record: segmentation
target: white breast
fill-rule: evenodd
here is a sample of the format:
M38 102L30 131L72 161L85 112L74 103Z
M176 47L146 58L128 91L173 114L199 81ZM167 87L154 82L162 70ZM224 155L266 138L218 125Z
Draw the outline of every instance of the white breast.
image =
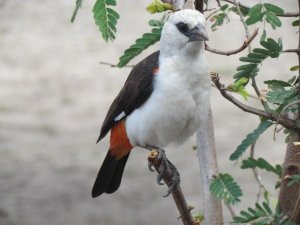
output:
M210 80L207 66L202 54L195 58L179 58L174 57L165 59L161 56L160 61L160 70L155 79L153 92L147 101L139 108L132 112L126 119L126 127L128 138L133 146L144 146L147 144L159 147L164 147L172 142L177 142L181 143L191 136L206 118L209 110L209 100Z

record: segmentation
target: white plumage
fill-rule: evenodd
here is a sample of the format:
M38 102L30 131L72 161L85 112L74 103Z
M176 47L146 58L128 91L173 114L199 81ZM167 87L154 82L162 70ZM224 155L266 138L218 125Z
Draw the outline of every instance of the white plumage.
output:
M190 29L197 26L205 30L205 19L202 14L194 10L183 10L173 14L164 26L161 37L160 44L159 71L155 76L154 85L154 89L148 100L140 107L132 112L126 119L126 129L128 137L132 146L139 146L143 147L147 144L159 147L164 147L170 143L175 142L182 143L196 131L207 118L209 107L210 78L208 69L204 54L204 41L190 41L188 37L181 33L175 25L181 22L187 24Z

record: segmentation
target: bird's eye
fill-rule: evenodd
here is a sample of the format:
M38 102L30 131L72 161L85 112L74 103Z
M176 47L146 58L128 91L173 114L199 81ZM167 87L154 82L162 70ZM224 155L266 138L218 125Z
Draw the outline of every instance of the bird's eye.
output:
M177 22L176 26L179 31L184 34L188 32L189 30L189 29L188 25L182 22L178 23Z

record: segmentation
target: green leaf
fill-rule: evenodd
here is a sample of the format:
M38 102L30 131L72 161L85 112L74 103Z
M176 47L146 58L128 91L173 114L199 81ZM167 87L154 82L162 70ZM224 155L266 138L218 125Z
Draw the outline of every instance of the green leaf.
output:
M257 63L261 63L262 60L260 59L254 58L244 57L240 57L239 60L243 62Z
M257 67L257 64L255 64L251 63L251 64L242 65L238 67L237 66L237 71L248 70L251 72L253 69Z
M252 71L247 70L243 70L237 73L233 76L235 79L239 79L243 77L250 77L252 73Z
M226 16L226 14L222 12L223 13L220 13L212 17L211 21L215 21L214 22L211 27L212 31L218 30L216 29L223 24L225 20Z
M241 89L236 92L241 95L246 101L250 95L245 88L243 89Z
M76 3L75 8L72 15L71 22L73 23L74 22L79 9L82 5L83 0L76 0Z
M276 89L276 90L269 91L266 96L266 100L270 103L280 105L284 103L285 103L286 100L292 96L294 96L296 92L294 89L284 90L286 89L280 90Z
M291 71L298 71L299 69L299 65L294 65L296 66L291 67L290 70Z
M261 41L260 44L264 47L271 52L280 52L282 50L282 46L279 42L277 43L274 39L270 38L268 38L267 41Z
M243 160L242 163L241 167L242 169L255 168L259 167L258 168L266 170L275 174L280 178L282 177L282 167L279 165L273 166L268 162L265 159L261 158L255 159L250 157L246 160Z
M279 18L273 13L266 12L266 21L273 25L274 25L275 29L277 28L275 27L281 27L282 24Z
M264 3L264 6L266 10L274 13L278 15L280 15L284 14L284 10L281 8L275 5L268 3Z
M163 27L164 23L163 21L159 20L155 20L151 19L148 23L150 26L157 27Z
M225 10L230 6L227 4L223 4L225 5L221 6L220 10L224 11Z
M267 57L268 56L258 53L250 53L249 52L248 57L257 59L262 60L266 59Z
M150 46L154 44L158 41L159 41L162 28L155 28L153 29L152 29L151 33L146 33L140 38L136 40L135 44L131 45L124 53L119 59L118 65L117 65L119 68L123 67L128 64L128 62L138 55L144 50Z
M287 82L280 80L272 79L274 80L268 80L263 82L268 85L270 89L271 88L274 89L274 87L280 87L282 88L287 87L291 87L291 84Z
M254 54L255 53L258 53L266 56L266 57L270 55L270 52L268 50L260 48L257 48L253 49Z
M149 5L148 5L146 9L148 9L146 10L152 14L157 13L159 13L167 10L171 10L173 9L172 5L168 4L169 3L164 3L160 0L153 0L153 2Z
M263 13L261 13L252 15L248 18L247 17L246 23L247 25L251 25L257 23L259 21L261 21L264 15Z
M233 219L233 223L245 224L262 225L271 224L271 223L274 219L274 214L271 209L267 202L263 202L262 205L256 203L254 208L249 207L247 210L248 211L241 211L239 216L235 216Z
M103 38L106 42L115 40L116 28L117 20L119 19L119 15L116 11L111 8L107 7L110 6L115 6L117 1L113 0L97 0L93 8L94 18L95 22L98 26Z
M230 156L230 160L235 161L233 160L238 160L242 155L249 147L249 146L257 140L259 136L273 124L271 121L267 120L262 120L257 128L251 133L246 136L246 137L233 153Z
M227 87L227 89L233 92L239 93L246 101L249 96L250 96L248 92L246 91L245 86L249 82L249 78L243 77L237 80L232 84Z
M243 8L239 7L240 11L245 18L248 14L249 10L248 8ZM233 6L228 10L231 11L237 14L238 16L239 14L239 13L236 6Z
M229 205L230 204L234 205L235 204L239 202L240 202L240 198L242 195L242 191L238 184L235 182L231 175L227 174L223 174L221 173L215 178L214 178L210 186L210 190L213 195L218 199L223 199L225 204Z
M296 20L292 22L292 26L299 26L300 24L300 20L298 20L300 19Z
M248 14L250 17L256 14L261 14L262 12L263 5L260 3L259 3L255 5L249 9Z

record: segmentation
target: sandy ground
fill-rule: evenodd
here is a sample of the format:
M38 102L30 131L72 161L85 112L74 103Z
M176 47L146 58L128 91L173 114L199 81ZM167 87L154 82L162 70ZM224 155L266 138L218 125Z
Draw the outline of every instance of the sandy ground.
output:
M138 37L150 29L144 25L151 16L144 13L144 8L150 1L119 1L118 9L121 15L117 40L113 43L104 43L93 20L91 10L93 2L85 1L74 25L69 22L75 1L49 1L29 0L25 1L9 0L0 0L0 188L0 225L116 225L181 224L177 219L178 213L171 199L162 197L166 192L166 187L156 185L155 174L148 172L146 164L146 150L136 150L130 157L121 188L114 195L105 195L93 200L90 195L91 187L107 149L108 137L96 146L95 143L102 121L110 104L120 89L130 69L118 69L100 65L98 61L115 62L125 49ZM259 121L256 117L244 113L222 98L217 91L212 90L212 106L214 117L216 142L221 172L231 172L245 190L244 201L235 208L240 209L255 201L257 186L250 171L241 172L236 164L228 160L229 156L245 135L256 127ZM169 146L167 154L181 172L183 189L190 205L195 206L194 214L201 212L203 206L201 202L199 172L196 155L192 148L196 139L192 139L179 147ZM226 26L216 33L210 32L211 39L210 45L217 48L228 49L238 46L244 39L243 31L237 17L233 17L233 27ZM266 157L274 163L281 163L284 152L284 138L279 134L275 143L270 130L257 144L257 155ZM286 55L277 60L268 60L260 76L264 79L283 77L289 78L293 73L286 73L290 67L296 64L296 56ZM226 82L229 82L241 55L230 57L219 56L207 53L213 71L218 71ZM278 37L282 36L285 48L296 47L296 29L286 28L269 33ZM273 189L274 176L262 173L263 181L272 192L274 199L277 193ZM290 10L296 7L296 1L288 1L285 6ZM140 59L155 50L155 46L143 54ZM224 208L225 219L229 221L228 212ZM291 19L283 19L287 24ZM253 100L248 104L256 104Z

